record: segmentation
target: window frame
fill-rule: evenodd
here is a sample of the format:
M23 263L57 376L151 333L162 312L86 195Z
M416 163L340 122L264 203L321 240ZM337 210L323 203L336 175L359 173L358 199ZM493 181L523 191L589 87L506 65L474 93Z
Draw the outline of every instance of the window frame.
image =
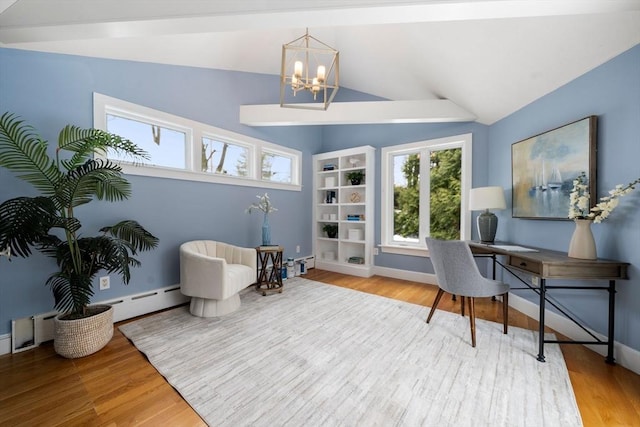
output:
M203 139L207 139L224 144L227 144L247 149L247 163L248 161L247 170L248 175L244 177L233 175L217 174L213 172L202 171L200 166L199 171L210 175L219 176L223 176L244 179L249 179L253 178L253 167L251 159L253 159L256 155L256 147L253 145L246 142L224 137L208 132L203 132L200 136L199 143L203 145ZM193 153L193 162L200 164L201 160L199 157L199 151Z
M296 160L291 154L277 148L270 148L264 147L261 151L260 157L258 174L262 177L262 155L267 154L287 158L291 160L292 167L291 174L291 182L299 182L300 178L299 169L292 166L296 164ZM265 181L268 182L278 182L276 181Z
M179 169L117 161L125 174L214 183L296 191L302 191L301 179L302 155L301 151L279 145L160 111L94 92L93 96L94 112L94 128L107 131L107 114L161 126L186 132L187 139L185 148L186 169ZM200 155L203 137L249 148L248 177L234 176L201 171ZM261 154L264 151L292 158L291 183L284 183L265 180L261 179ZM95 152L95 158L106 158L105 153Z
M429 234L422 224L429 223L423 220L428 214L424 214L422 208L420 215L420 234L418 242L393 242L394 218L394 167L393 162L394 156L420 152L422 158L428 159L429 152L448 149L461 148L461 202L460 235L462 240L471 240L471 213L468 208L468 195L471 188L472 178L472 133L421 141L381 148L381 249L383 253L388 253L427 257L429 251L423 238ZM420 192L421 207L425 206L429 207L429 185L420 185ZM425 166L421 161L421 176L423 176Z

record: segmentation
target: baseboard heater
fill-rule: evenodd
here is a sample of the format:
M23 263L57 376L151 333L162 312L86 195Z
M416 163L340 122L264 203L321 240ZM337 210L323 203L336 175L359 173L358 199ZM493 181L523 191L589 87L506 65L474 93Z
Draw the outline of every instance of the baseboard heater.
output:
M94 304L106 304L114 306L114 322L120 321L183 304L189 301L191 298L180 293L180 285L167 287L141 293L93 303ZM54 319L58 312L52 311L45 313L37 314L30 317L12 321L12 353L26 350L53 339L54 327Z

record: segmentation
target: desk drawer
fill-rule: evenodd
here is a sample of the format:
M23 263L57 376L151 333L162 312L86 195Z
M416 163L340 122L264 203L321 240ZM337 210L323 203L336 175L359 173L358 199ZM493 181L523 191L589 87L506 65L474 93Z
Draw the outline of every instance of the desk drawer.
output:
M517 269L532 273L536 275L540 275L542 271L542 264L538 262L528 259L524 259L517 256L509 256L508 265Z

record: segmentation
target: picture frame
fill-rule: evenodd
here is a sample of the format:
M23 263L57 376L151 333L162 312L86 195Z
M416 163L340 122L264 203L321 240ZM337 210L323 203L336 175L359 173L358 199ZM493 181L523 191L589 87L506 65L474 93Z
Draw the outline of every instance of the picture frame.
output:
M592 207L596 201L596 151L597 117L592 115L512 144L512 218L563 220L568 220L569 200L574 180L585 171Z

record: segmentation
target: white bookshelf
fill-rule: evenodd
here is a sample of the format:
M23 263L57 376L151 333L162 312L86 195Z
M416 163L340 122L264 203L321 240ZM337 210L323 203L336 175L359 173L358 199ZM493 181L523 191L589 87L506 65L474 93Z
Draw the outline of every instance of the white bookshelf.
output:
M364 277L372 276L372 260L374 213L374 164L375 148L368 146L354 148L313 155L314 181L313 237L316 268ZM354 171L363 171L365 175L360 185L353 185L347 178L347 174ZM334 224L338 226L337 238L329 238L323 230L324 224Z

